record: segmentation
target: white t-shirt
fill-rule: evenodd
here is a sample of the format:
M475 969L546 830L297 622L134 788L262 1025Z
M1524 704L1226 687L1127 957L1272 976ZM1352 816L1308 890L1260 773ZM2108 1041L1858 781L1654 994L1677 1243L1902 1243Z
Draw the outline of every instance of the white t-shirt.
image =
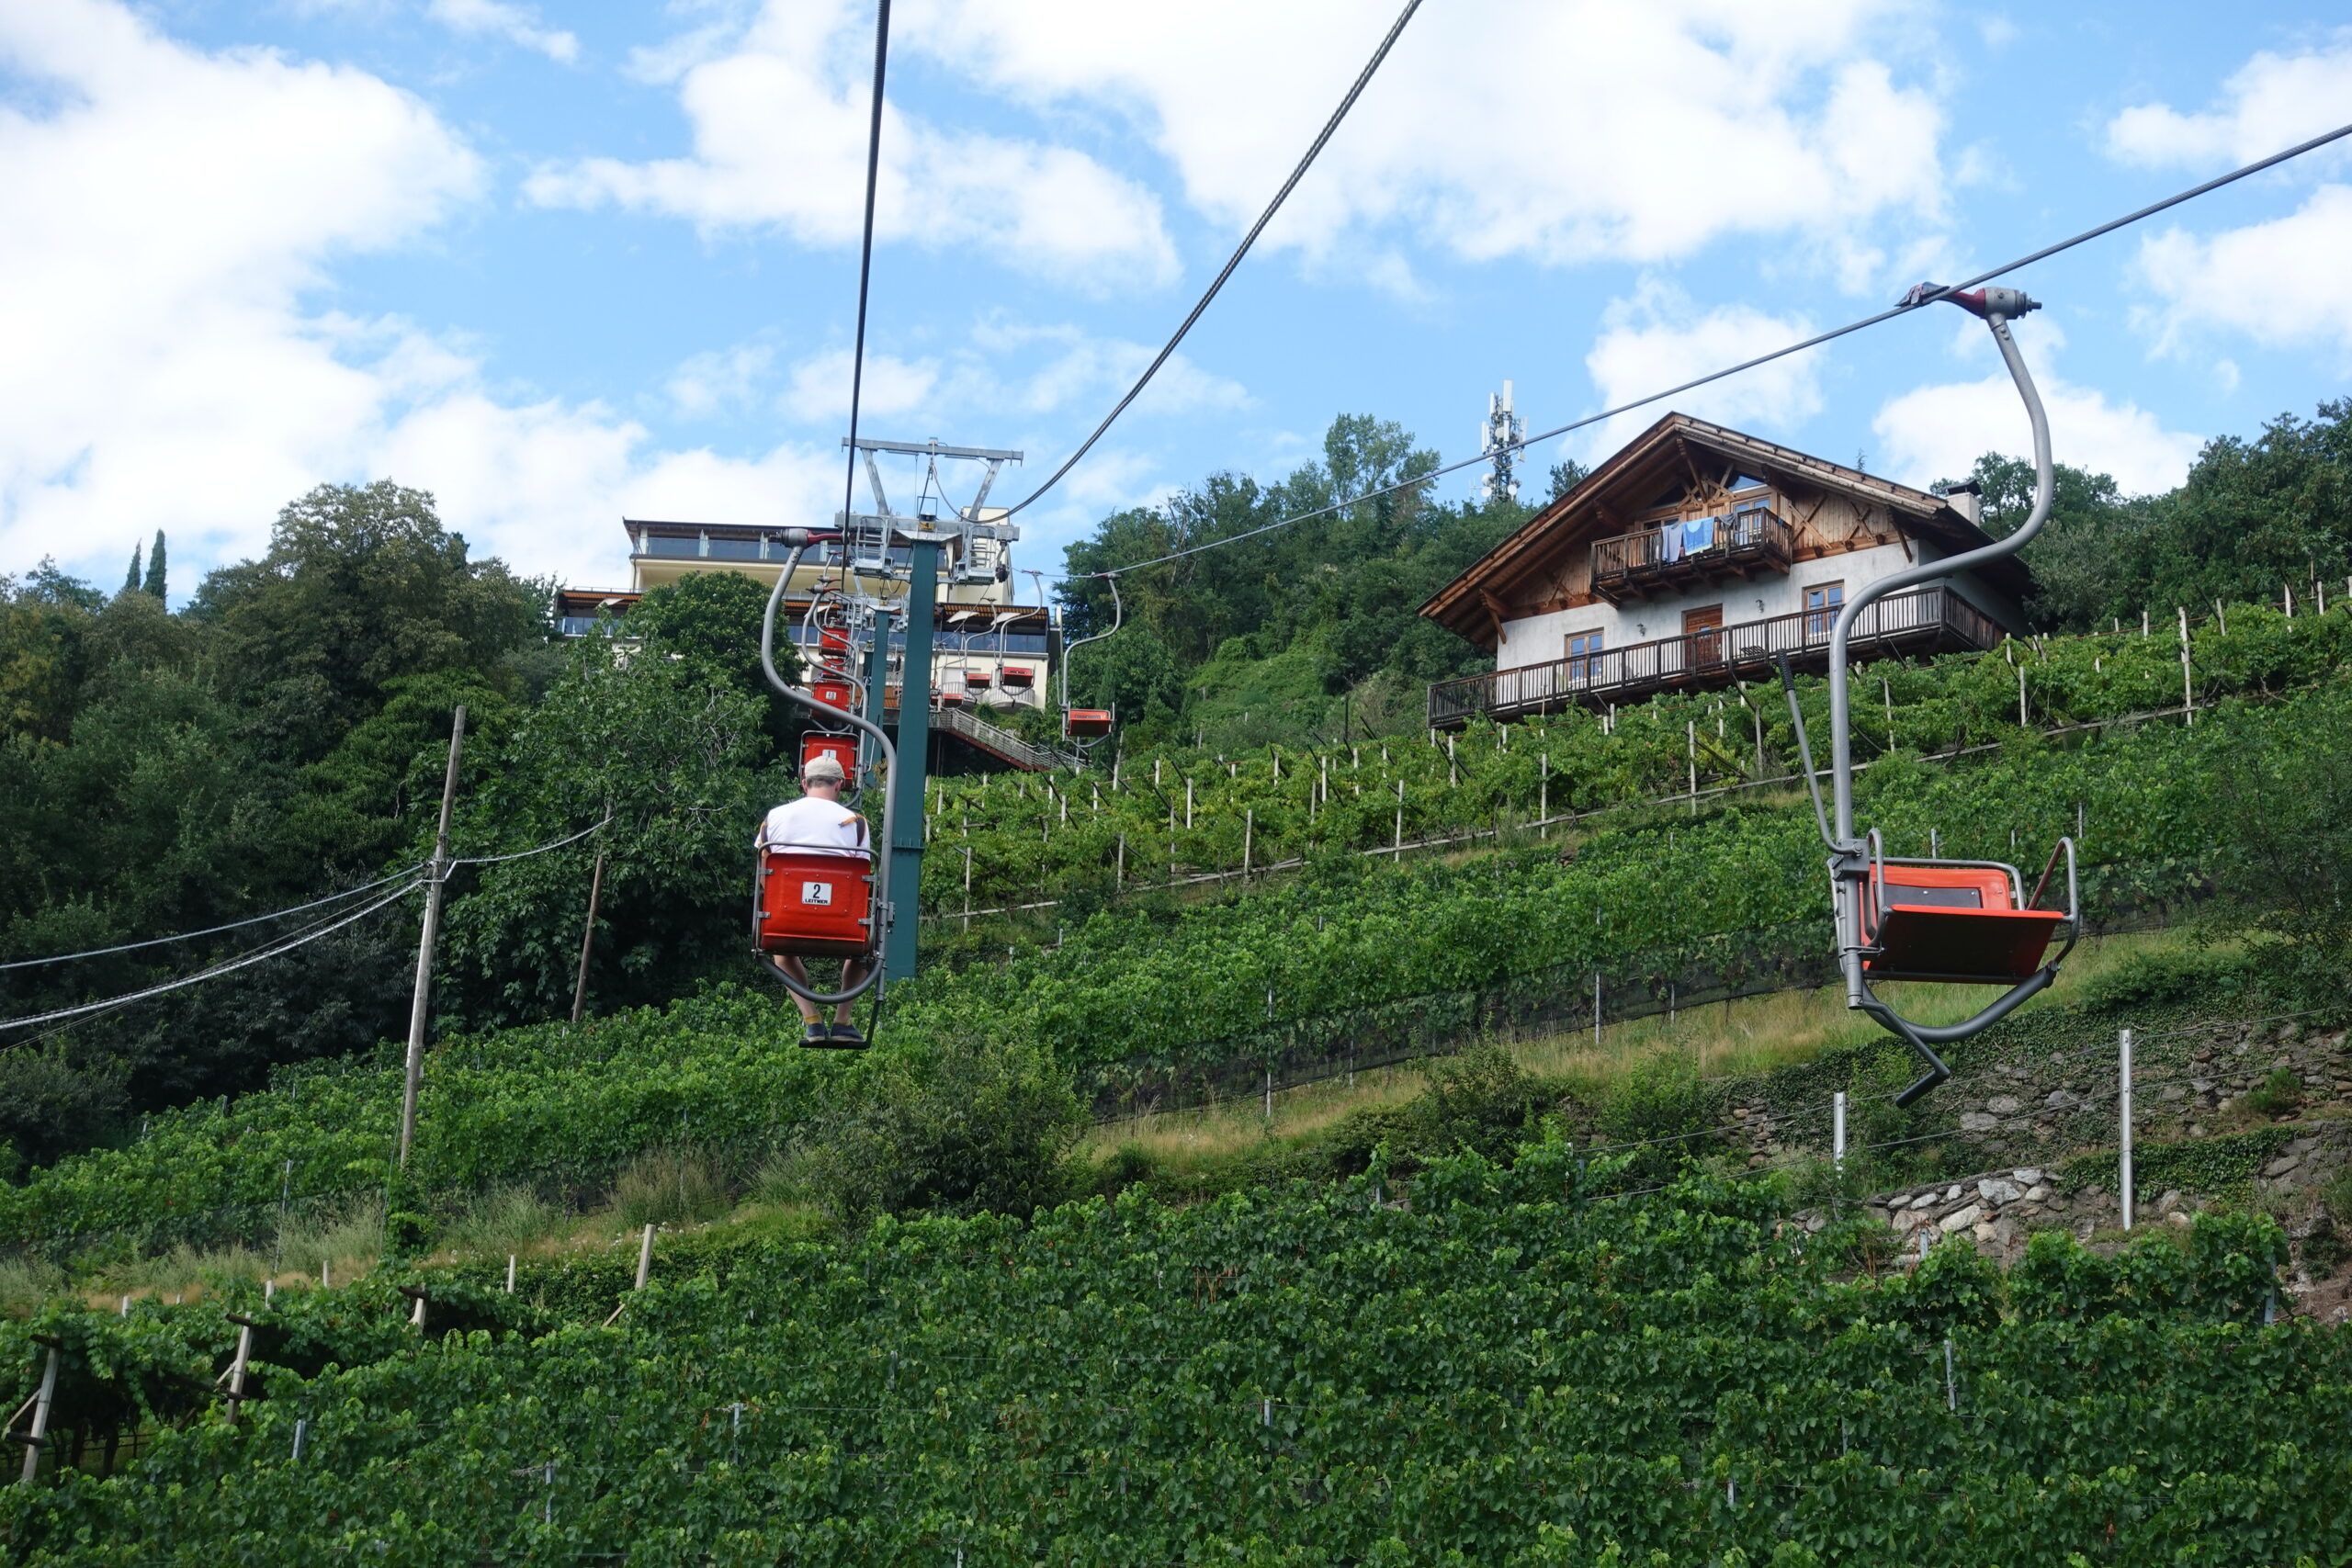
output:
M777 846L831 853L867 853L867 826L863 817L839 801L825 801L810 795L777 806L767 814L754 841L758 847Z

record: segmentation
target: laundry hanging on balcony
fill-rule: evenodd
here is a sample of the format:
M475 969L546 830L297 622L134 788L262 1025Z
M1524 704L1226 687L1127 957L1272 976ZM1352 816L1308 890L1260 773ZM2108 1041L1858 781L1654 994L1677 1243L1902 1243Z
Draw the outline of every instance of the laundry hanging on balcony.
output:
M1717 518L1710 517L1686 521L1680 526L1680 555L1695 554L1713 548L1715 544Z

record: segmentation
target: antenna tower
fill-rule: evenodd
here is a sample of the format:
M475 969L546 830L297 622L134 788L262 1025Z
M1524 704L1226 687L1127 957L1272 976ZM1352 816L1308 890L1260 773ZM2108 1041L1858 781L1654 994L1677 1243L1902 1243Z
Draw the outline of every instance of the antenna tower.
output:
M1491 474L1482 481L1481 492L1487 502L1501 499L1516 501L1519 490L1515 468L1525 424L1514 412L1512 382L1505 380L1499 395L1490 395L1488 412L1480 431L1480 454L1493 465Z

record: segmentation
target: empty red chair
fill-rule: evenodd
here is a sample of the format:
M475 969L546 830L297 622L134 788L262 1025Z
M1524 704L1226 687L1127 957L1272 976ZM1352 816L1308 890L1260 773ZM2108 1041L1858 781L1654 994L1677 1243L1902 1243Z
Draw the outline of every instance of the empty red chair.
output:
M808 734L803 737L801 750L801 764L804 769L820 755L830 755L842 765L844 779L856 779L859 746L856 737L850 735Z
M864 958L874 951L872 857L865 852L834 852L786 847L763 850L758 874L755 941L760 952L770 954L822 957Z
M1869 941L1863 968L1872 978L2011 985L2030 977L2040 967L2057 928L2069 919L2064 911L2020 908L2014 871L2003 866L1914 863L1881 862L1882 878L1860 884L1864 917L1859 927Z
M810 690L820 703L845 711L851 707L853 695L851 686L844 681L824 679L820 677L811 683Z
M1066 710L1064 716L1064 735L1075 739L1098 739L1108 735L1113 728L1114 709L1078 709Z
M1006 667L1002 671L1002 684L1010 689L1022 690L1029 689L1034 683L1034 671L1027 667Z

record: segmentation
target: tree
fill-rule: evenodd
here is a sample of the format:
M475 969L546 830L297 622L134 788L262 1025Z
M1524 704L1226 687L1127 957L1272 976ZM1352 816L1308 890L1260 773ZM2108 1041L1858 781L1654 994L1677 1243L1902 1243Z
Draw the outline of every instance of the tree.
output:
M125 593L139 591L141 581L141 547L135 544L121 592Z
M592 863L600 848L607 857L591 990L602 1009L661 1001L721 977L762 983L746 938L752 835L762 813L784 790L783 777L762 773L763 705L697 660L621 656L602 637L575 644L571 671L498 743L475 748L453 833L461 856L525 851L613 818L600 836L570 848L464 873L445 914L445 1007L478 1028L538 1021L569 1010ZM410 854L429 853L433 822L418 814Z
M504 657L542 636L542 596L495 560L472 561L464 540L442 528L429 494L380 479L366 486L322 486L281 511L266 557L209 573L190 606L191 615L215 626L221 680L272 756L294 766L323 759L345 730L379 707L392 679L436 671L469 670L503 687L514 681Z
M158 528L150 551L142 586L142 591L159 602L167 602L166 546L164 531Z
M770 687L761 665L760 641L769 590L752 579L733 571L695 572L649 591L627 616L626 632L641 639L648 653L692 661L724 679L743 694L758 697L768 715L764 732L777 748L788 748L802 728L799 708ZM799 679L800 660L785 626L779 625L774 653L778 673L788 682Z

